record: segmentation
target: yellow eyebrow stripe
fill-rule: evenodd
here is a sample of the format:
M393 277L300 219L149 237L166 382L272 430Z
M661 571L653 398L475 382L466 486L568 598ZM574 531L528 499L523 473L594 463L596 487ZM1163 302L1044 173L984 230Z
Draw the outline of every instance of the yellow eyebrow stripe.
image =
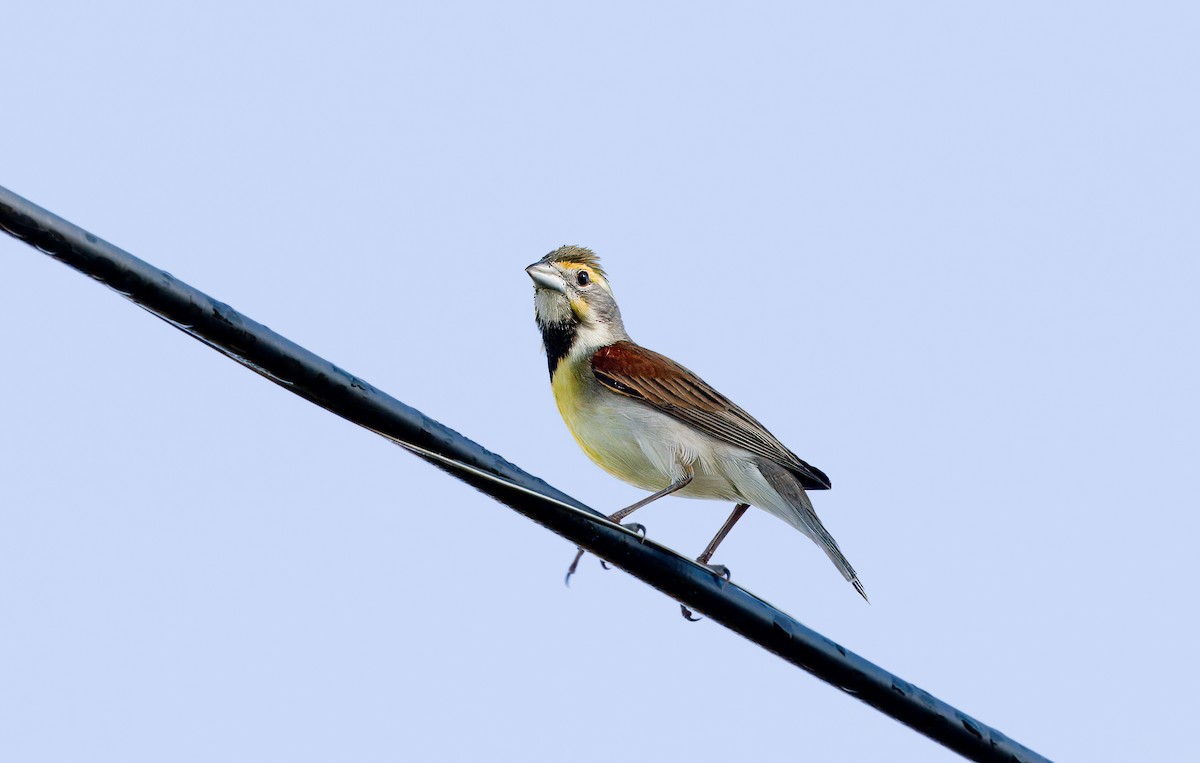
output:
M563 268L569 270L582 270L587 272L592 281L602 284L605 289L611 293L611 288L609 287L606 279L592 267L585 264L572 262L559 262L558 265ZM571 305L574 307L574 300Z

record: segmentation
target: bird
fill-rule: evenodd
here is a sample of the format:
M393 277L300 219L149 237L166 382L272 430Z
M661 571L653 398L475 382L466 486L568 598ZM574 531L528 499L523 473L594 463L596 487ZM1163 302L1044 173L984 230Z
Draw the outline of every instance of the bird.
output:
M586 247L567 245L555 249L525 269L534 284L535 317L545 351L554 399L567 427L584 453L609 474L652 494L608 517L615 524L646 505L668 495L733 502L736 507L696 561L728 579L728 567L709 563L718 546L751 505L766 511L812 539L865 600L869 600L856 572L817 515L807 491L830 489L832 483L824 472L800 459L754 418L691 371L667 357L635 343L627 333L607 275L597 255ZM568 584L584 551L580 547L567 573ZM644 526L630 523L629 527L644 533ZM683 606L684 617L695 619Z

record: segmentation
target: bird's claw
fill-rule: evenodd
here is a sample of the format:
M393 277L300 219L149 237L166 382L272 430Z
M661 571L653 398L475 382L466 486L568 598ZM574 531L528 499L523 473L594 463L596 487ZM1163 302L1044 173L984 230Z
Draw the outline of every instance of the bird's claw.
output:
M564 579L564 585L568 588L570 579L577 569L580 560L585 552L583 548L579 547L577 551L576 555L568 569Z
M688 621L695 622L702 620L703 618L694 614L686 605L680 604L681 612L682 616Z
M697 560L699 563L711 572L726 581L731 580L731 572L727 566L718 564L709 564L706 562ZM684 618L692 622L698 621L704 618L697 615L685 605L680 604L681 613Z
M564 585L570 587L570 580L577 570L580 560L586 551L581 547L577 547L577 553L568 569L564 578ZM624 528L632 532L640 538L645 539L647 532L646 527L640 523L633 522L620 525ZM600 563L603 569L607 570L612 569L604 559L600 559Z
M702 563L709 571L727 581L731 581L731 571L727 566L718 564L712 564Z

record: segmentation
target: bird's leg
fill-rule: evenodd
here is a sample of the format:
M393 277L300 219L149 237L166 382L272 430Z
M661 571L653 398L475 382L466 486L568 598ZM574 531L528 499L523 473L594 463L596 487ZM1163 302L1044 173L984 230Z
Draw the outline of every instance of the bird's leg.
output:
M729 533L733 527L749 508L749 504L742 503L735 506L734 510L702 553L697 559L699 563L728 580L730 576L729 569L723 565L710 565L709 561L719 545ZM684 618L693 621L699 620L686 606L681 604L681 611Z
M609 520L616 523L630 514L654 501L671 494L687 486L693 479L693 472L689 469L682 478L673 482L665 488L631 505L620 510L609 516Z
M641 508L656 500L676 492L687 486L693 480L693 471L689 468L681 478L673 482L665 488L635 503L616 512L608 517L609 521L619 524L621 520ZM578 547L576 555L567 572L564 583L569 586L570 577L575 573L577 566L585 551L582 547ZM646 528L639 524L632 524L627 526L644 536Z
M731 514L696 561L706 566L729 579L728 569L722 565L710 565L709 561L719 545L727 536L733 527L749 508L749 504L741 503L736 505Z

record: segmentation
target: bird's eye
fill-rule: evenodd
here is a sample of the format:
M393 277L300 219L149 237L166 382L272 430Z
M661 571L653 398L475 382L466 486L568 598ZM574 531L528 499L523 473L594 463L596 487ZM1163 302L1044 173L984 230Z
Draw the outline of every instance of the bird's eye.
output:
M577 275L577 282L579 286L587 286L590 282L590 277L587 271L580 270Z

